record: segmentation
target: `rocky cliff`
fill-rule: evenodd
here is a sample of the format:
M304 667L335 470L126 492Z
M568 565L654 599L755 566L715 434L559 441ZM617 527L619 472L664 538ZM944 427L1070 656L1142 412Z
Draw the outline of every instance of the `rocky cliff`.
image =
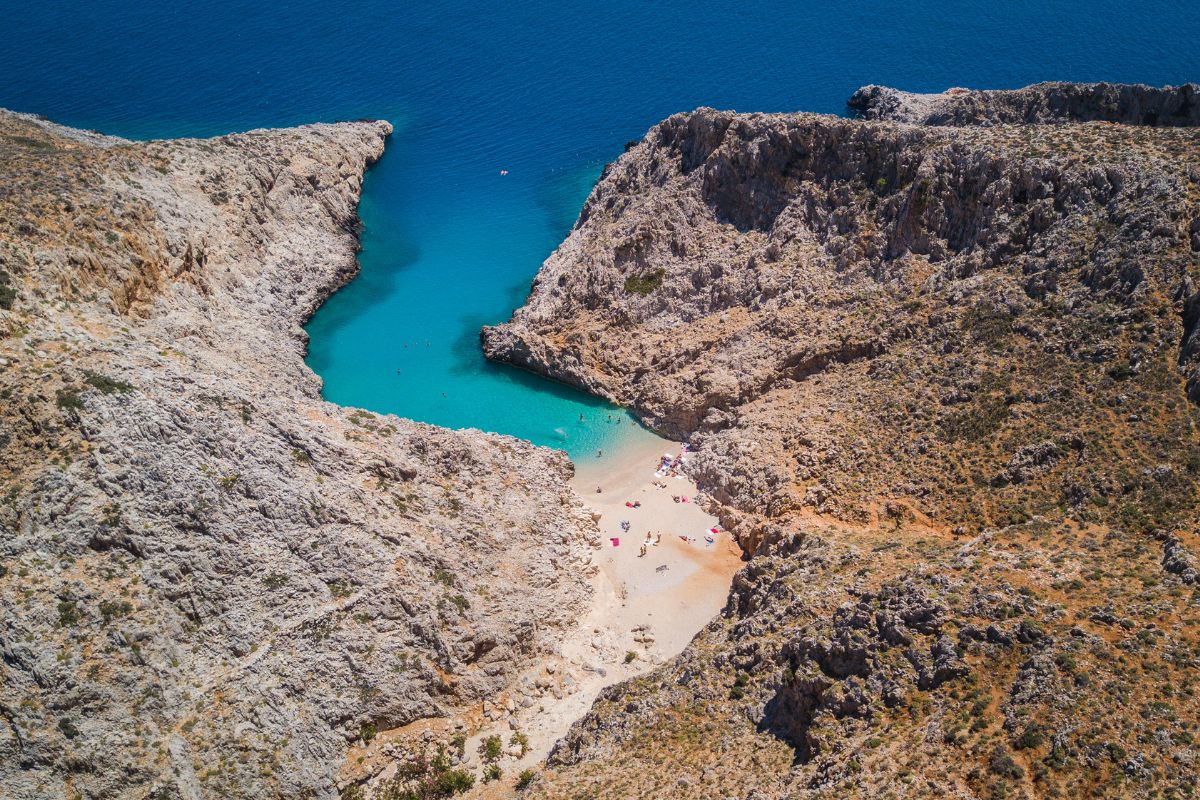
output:
M0 123L0 776L4 798L336 797L335 777L351 741L425 718L451 717L499 690L573 619L588 593L581 565L596 528L564 483L572 468L563 456L510 438L445 430L324 403L317 378L305 367L303 323L324 298L355 274L358 196L363 170L379 156L391 127L382 122L314 126L195 140L136 143L65 129L31 117L2 112Z
M723 613L668 670L611 689L555 751L545 796L845 797L850 796L1149 796L1186 793L1195 773L1196 665L1200 650L1195 563L1200 444L1195 333L1200 246L1200 147L1189 88L1042 85L1014 93L956 93L922 105L892 90L862 90L854 101L870 115L952 123L920 126L802 114L739 114L706 109L670 117L606 169L569 237L538 273L528 302L507 324L482 332L487 354L559 378L632 407L652 426L692 442L694 472L751 557Z
M1100 83L1090 84L1047 82L1016 90L968 90L959 88L936 94L919 94L873 85L861 88L848 100L848 105L865 119L894 121L928 125L979 125L1071 123L1101 121L1146 126L1200 126L1200 85L1194 84L1158 88L1149 86Z

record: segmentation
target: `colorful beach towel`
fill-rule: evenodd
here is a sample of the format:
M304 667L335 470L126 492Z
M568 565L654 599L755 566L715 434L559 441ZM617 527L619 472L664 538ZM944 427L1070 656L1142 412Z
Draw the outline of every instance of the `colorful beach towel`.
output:
M619 546L619 538L610 538L613 547L615 547Z

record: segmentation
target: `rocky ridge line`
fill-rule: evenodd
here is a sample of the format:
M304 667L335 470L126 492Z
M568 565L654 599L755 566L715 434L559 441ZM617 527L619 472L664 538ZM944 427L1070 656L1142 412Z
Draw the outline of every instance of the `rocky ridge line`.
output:
M919 94L873 85L862 87L853 94L847 105L866 119L929 125L957 126L1017 124L1059 124L1102 121L1132 125L1186 127L1200 125L1200 85L1192 83L1158 88L1149 86L1102 83L1087 84L1046 82L1015 90L972 90L957 88L936 94Z

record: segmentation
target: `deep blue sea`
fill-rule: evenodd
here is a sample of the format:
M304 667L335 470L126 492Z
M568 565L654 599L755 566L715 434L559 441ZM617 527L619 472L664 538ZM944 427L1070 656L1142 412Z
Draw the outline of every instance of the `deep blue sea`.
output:
M365 225L360 277L332 298L311 321L310 365L325 380L325 396L332 401L454 427L474 427L516 435L584 458L635 428L628 417L575 391L481 359L478 327L502 320L522 301L541 262L568 231L601 166L668 114L705 105L742 110L843 112L845 100L858 85L874 82L925 92L955 86L1007 88L1050 79L1163 83L1200 80L1200 9L1192 2L1081 0L791 2L513 0L504 3L295 0L288 2L63 0L19 5L9 0L0 33L0 106L43 114L64 123L134 138L214 135L251 128L368 117L389 119L397 126L385 156L368 176L361 210Z

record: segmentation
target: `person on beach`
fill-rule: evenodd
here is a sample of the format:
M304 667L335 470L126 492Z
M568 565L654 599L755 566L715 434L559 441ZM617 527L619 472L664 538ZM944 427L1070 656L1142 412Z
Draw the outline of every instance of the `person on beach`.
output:
M656 537L654 541L654 545L658 545L661 541L662 535L662 531L658 532Z

